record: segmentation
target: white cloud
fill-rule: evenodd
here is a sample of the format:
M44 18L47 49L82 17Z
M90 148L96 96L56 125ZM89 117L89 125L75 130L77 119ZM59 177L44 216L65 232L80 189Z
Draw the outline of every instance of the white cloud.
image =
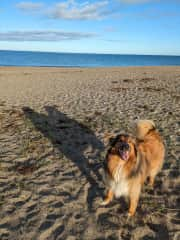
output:
M0 32L0 41L20 41L18 42L25 41L55 41L78 40L86 38L95 37L98 35L94 33L75 32L54 31L9 31L7 32Z
M43 5L43 3L26 2L24 1L25 2L21 2L16 5L17 8L24 11L36 11L42 9Z
M87 1L80 3L74 0L68 0L66 1L60 2L55 4L51 6L46 6L39 2L35 3L31 2L21 2L16 5L17 8L24 11L29 12L34 12L38 10L42 10L43 14L47 15L48 17L57 19L76 20L97 20L105 18L107 15L112 14L112 10L108 10L107 6L108 6L109 2L108 0L98 1L94 3L90 3Z
M49 15L54 18L64 19L71 20L75 19L80 20L95 20L104 18L108 12L105 7L107 6L108 2L109 1L104 1L93 3L86 2L81 4L78 4L76 1L72 0L68 0L68 1L56 4L50 12L50 14Z

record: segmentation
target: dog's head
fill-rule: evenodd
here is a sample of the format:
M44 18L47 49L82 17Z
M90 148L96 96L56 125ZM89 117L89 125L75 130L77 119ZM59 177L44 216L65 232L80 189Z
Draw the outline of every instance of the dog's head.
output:
M116 161L117 161L122 165L126 164L128 161L133 160L134 160L137 154L136 146L135 141L132 137L126 134L121 134L117 136L112 143L112 145L108 152L107 157L111 162L116 159Z

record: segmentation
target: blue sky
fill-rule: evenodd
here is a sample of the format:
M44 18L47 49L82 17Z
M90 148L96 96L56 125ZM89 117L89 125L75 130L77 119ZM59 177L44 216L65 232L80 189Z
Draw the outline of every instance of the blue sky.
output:
M14 0L0 0L0 49L17 50L49 51L62 52L108 53L127 54L151 54L174 55L180 55L180 0L109 0L103 0L99 1L95 0L84 1L76 0L61 1L53 0L26 1Z

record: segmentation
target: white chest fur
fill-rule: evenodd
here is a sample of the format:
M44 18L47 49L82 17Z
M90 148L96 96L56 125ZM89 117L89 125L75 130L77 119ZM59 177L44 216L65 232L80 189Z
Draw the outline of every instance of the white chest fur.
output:
M109 179L109 186L111 190L112 190L115 195L115 197L126 196L128 195L129 191L128 181L127 180L123 173L123 171L122 167L119 166L116 170L114 175L114 179Z

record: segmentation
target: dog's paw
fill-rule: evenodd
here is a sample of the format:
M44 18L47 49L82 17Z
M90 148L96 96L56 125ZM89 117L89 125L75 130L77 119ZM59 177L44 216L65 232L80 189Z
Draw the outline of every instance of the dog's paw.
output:
M126 220L125 220L127 224L131 224L134 220L133 216L134 217L134 215L132 215L132 214L128 212L126 215Z
M127 219L131 219L135 214L135 212L133 212L129 211L127 214Z
M127 219L130 219L134 216L132 214L128 212L127 215Z
M100 206L105 206L109 204L109 201L105 200L103 200L100 204Z

